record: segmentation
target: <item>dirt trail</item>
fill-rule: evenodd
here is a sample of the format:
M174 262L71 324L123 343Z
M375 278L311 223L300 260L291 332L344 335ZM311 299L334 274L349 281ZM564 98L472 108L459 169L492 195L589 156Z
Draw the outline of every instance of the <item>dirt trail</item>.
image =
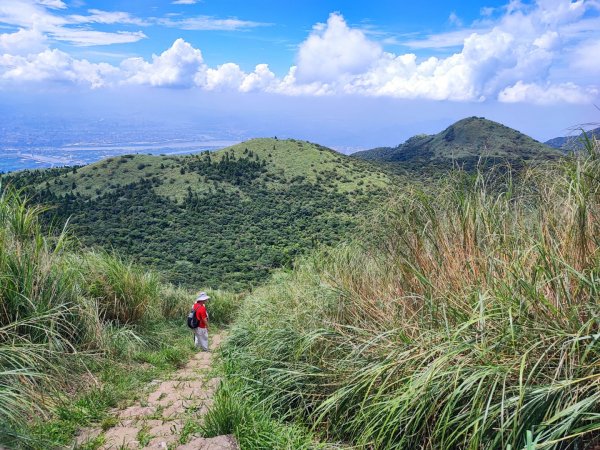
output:
M104 444L99 448L104 450L129 449L230 450L239 448L232 436L219 436L211 438L204 438L195 436L185 437L184 426L186 422L197 423L212 404L212 398L220 380L216 378L210 378L209 372L211 367L212 353L198 352L185 367L172 374L167 380L156 380L147 400L139 402L125 409L113 411L118 423L105 431L100 428L84 430L77 439L77 445L80 446L104 433ZM218 334L211 338L211 348L215 349L221 342L223 336Z

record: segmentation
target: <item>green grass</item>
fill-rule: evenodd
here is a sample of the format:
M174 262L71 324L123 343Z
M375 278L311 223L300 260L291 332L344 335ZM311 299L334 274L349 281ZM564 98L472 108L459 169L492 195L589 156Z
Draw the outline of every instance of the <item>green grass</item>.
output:
M271 173L285 176L290 179L301 177L312 183L324 184L328 187L343 192L355 192L363 187L380 188L387 188L392 182L389 176L367 163L353 159L327 148L310 142L291 139L281 140L263 138L261 139L253 139L222 150L213 154L216 159L227 153L234 154L237 158L246 156L251 152L262 160L266 160ZM272 183L271 185L280 188L278 184Z
M42 449L70 445L79 429L94 425L100 425L103 430L109 429L117 424L110 412L111 408L124 407L137 400L141 400L147 395L148 386L151 381L164 378L170 373L182 367L193 353L193 347L189 331L183 324L174 322L168 323L163 322L153 327L144 338L149 342L131 355L132 359L120 362L112 360L103 360L95 358L89 362L88 366L94 375L88 374L78 386L75 394L62 394L56 399L57 405L52 415L48 418L30 423L26 431L34 443L23 448Z
M579 449L588 448L600 434L599 347L600 285L600 149L597 143L588 143L588 154L523 171L515 178L505 167L473 175L458 171L426 192L415 189L400 193L369 222L362 242L322 250L302 260L291 274L282 275L247 298L224 351L226 380L238 387L254 408L259 405L279 420L303 423L325 440L340 441L362 448L395 449Z
M243 391L234 385L226 382L218 390L214 399L214 404L204 417L200 429L203 436L210 437L231 434L235 436L241 450L262 449L317 449L334 448L333 445L319 444L309 430L299 424L285 423L274 418L274 413L259 403L256 399L252 399L247 391Z
M159 312L155 308L160 302L160 290L161 286L159 278L156 274L125 261L118 256L97 252L87 252L79 263L84 267L84 279L83 283L86 295L94 300L98 306L102 320L122 324L138 323L158 317Z

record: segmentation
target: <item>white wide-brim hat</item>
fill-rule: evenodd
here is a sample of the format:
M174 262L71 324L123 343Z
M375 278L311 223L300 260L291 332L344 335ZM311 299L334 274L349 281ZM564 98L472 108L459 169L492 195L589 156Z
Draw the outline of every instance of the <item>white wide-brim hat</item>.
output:
M197 301L205 301L211 298L204 292L200 292L197 297L196 300Z

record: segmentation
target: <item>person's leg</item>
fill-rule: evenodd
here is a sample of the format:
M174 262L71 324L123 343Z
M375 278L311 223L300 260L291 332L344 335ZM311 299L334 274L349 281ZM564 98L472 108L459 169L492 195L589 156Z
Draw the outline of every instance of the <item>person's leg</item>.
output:
M200 330L199 338L199 342L201 347L204 351L208 351L208 332L207 328L198 328L198 330Z
M196 328L192 331L194 331L194 344L195 348L197 348L201 346L201 328Z

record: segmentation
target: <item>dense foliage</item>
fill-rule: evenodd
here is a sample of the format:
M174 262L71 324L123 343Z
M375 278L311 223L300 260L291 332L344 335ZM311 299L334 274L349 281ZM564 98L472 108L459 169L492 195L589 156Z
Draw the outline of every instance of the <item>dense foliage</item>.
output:
M380 215L371 219L368 243L328 249L304 259L295 271L252 293L242 311L224 353L229 382L237 397L256 398L261 408L271 408L277 416L302 421L328 439L353 444L360 448L395 449L595 449L600 435L600 321L600 146L588 142L588 152L545 167L524 171L518 184L506 170L472 174L457 172L428 191L413 189L397 195Z
M362 210L376 202L381 189L363 187L347 192L336 187L346 179L336 171L317 173L314 182L292 170L276 169L265 150L262 157L247 148L238 152L226 152L216 155L206 153L176 160L155 158L145 163L135 163L135 157L119 157L113 167L104 162L93 176L121 171L122 183L81 191L78 187L93 175L82 175L85 169L70 168L20 173L5 177L5 181L26 190L35 202L54 206L45 216L47 222L59 226L67 221L85 245L116 250L133 258L138 263L157 269L171 282L188 286L209 286L240 290L264 280L274 268L289 267L296 256L320 244L332 244L350 235ZM178 186L184 176L187 184L179 199L164 194L174 185ZM303 148L305 159L324 153L330 158L329 150ZM129 162L136 173L122 172ZM165 176L169 169L164 165L169 163L173 179ZM143 175L154 166L158 171ZM311 170L307 162L305 172Z

